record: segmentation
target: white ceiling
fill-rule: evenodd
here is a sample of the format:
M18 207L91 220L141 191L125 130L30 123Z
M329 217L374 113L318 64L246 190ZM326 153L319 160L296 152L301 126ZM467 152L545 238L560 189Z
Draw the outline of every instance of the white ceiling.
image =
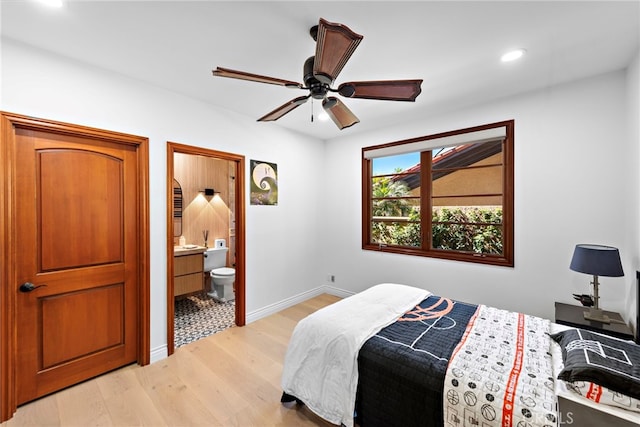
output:
M302 82L302 66L306 58L314 54L315 44L308 31L322 17L331 22L344 24L365 37L335 82L336 86L345 81L423 78L422 93L414 103L342 98L361 122L340 132L332 122L310 121L312 104L316 114L322 108L317 101L307 103L275 122L266 122L263 126L280 126L324 139L351 134L398 122L627 67L639 49L640 1L634 1L527 1L414 1L410 2L338 1L256 1L67 1L61 9L46 8L34 0L2 0L0 12L3 36L150 83L257 119L278 106L307 92L278 86L211 76L211 70L218 66L289 80ZM500 63L499 56L515 46L527 49L527 54L519 63Z

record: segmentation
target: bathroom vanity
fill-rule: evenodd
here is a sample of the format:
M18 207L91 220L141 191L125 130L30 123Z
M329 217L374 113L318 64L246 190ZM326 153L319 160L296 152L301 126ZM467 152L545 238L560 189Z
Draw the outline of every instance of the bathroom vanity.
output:
M174 249L174 297L190 294L204 290L204 276L203 272L204 264L204 252L206 248L201 246L191 247L176 246Z

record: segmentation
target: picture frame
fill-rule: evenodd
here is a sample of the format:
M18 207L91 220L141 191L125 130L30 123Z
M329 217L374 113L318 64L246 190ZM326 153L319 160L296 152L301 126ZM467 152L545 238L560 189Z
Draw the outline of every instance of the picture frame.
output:
M276 206L278 203L278 183L277 164L275 163L251 159L250 162L250 205L261 205Z

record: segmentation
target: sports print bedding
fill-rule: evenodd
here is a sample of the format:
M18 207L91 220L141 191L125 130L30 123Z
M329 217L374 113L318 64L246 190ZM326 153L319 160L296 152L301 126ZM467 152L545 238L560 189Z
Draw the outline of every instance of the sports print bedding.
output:
M549 322L542 319L483 306L472 305L432 295L427 291L396 284L378 285L310 315L296 326L288 348L283 371L283 402L295 400L305 404L314 412L332 423L352 426L354 418L361 427L400 425L445 426L461 427L469 425L494 426L526 425L539 426L556 425L555 399L549 349ZM382 316L375 314L382 308Z
M329 422L350 427L357 421L360 427L408 425L459 427L473 426L486 427L546 427L571 423L573 411L590 410L595 418L581 418L582 426L640 425L636 410L640 410L638 386L640 382L640 345L556 324L540 318L484 306L478 306L435 296L428 291L403 285L389 283L378 285L317 311L299 322L293 332L284 362L282 380L282 402L296 401L305 404L315 413ZM590 397L570 396L567 388ZM565 402L557 412L558 395Z
M550 321L536 317L480 305L474 317L469 324L463 338L450 359L445 381L444 398L446 426L472 425L493 426L553 426L557 425L556 397L554 393L554 380L548 333L550 328Z
M363 427L398 425L447 426L555 426L557 417L548 336L549 322L542 319L483 306L476 306L431 295L413 309L369 339L361 348L358 360L359 382L356 403L356 420Z
M595 402L624 409L633 412L640 412L640 346L632 342L589 331L578 329L567 329L550 335L558 344L562 353L561 370L558 374L558 378L565 380L565 387L569 390Z

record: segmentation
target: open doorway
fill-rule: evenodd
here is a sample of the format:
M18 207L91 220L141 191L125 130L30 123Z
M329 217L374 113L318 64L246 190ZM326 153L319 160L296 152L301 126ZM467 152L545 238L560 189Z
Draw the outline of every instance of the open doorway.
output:
M183 299L188 296L201 297L208 300L207 294L217 297L216 304L227 303L224 292L232 294L234 303L225 305L235 312L234 324L242 327L245 323L245 237L244 156L170 142L167 142L167 346L169 356L175 351L175 332L176 298ZM203 255L211 256L211 250L216 246L225 248L226 265L235 269L235 279L232 287L219 286L213 287L212 279L203 273ZM191 264L189 257L193 259L198 266L183 271L183 266ZM175 180L177 171L181 175L180 180ZM181 253L176 253L176 247L180 248Z

